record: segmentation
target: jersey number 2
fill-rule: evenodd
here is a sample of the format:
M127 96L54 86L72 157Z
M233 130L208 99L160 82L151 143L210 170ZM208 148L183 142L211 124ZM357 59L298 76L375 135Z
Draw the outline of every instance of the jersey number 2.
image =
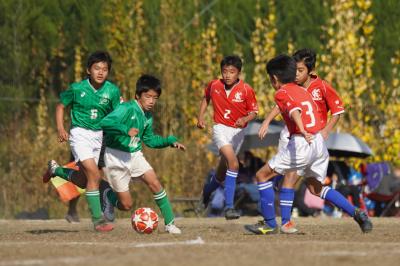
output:
M306 124L305 127L308 128L315 126L315 117L311 103L308 101L303 101L305 102L301 102L301 106L302 105L306 107L307 107L307 111L304 113L309 116L311 121L309 122L311 123Z
M224 117L225 119L229 119L230 117L229 116L231 112L231 110L227 109L225 109Z

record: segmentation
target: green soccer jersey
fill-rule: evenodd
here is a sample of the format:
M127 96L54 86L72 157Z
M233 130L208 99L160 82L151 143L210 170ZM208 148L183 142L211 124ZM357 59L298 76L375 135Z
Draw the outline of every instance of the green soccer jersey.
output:
M109 81L105 81L103 86L96 90L90 83L88 78L80 82L74 83L65 91L60 94L60 102L65 106L71 105L71 119L72 127L80 127L92 130L101 130L99 123L104 117L118 106L120 102L120 91L118 87Z
M117 108L103 119L100 124L105 134L105 138L106 146L112 148L131 153L142 150L142 140L145 145L151 148L162 148L170 146L177 141L177 138L173 136L164 137L154 134L152 126L153 120L151 113L143 111L136 100L131 101L120 104ZM127 132L132 128L136 128L140 132L134 137L130 137Z

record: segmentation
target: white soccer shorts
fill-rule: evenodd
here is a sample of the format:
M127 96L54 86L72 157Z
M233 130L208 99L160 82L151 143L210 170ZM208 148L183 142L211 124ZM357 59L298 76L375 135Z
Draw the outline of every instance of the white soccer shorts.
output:
M280 134L279 142L278 146L278 150L282 150L281 149L286 147L289 142L290 136L290 135L289 131L286 125L281 131Z
M79 127L75 127L70 130L69 142L72 152L76 162L85 160L93 158L97 164L98 163L101 149L103 136L103 132L101 130L97 131L87 129Z
M129 184L132 178L140 177L148 171L153 169L146 159L141 151L139 151L132 153L126 152L119 150L106 147L104 156L105 164L105 168L103 168L106 179L109 183L113 190L117 192L124 192L129 191Z
M218 150L220 150L222 146L228 145L232 145L233 149L237 155L239 151L244 140L245 132L244 128L235 128L231 127L221 124L215 124L214 126L213 124L213 129L212 140L214 145L217 146Z
M326 177L327 169L329 161L329 154L324 140L321 134L317 133L311 143L312 144L307 143L304 137L300 135L295 135L290 138L287 146L280 149L274 157L268 161L268 165L278 173L280 174L284 174L289 171L296 170L299 175L306 178L311 177L315 177L322 183Z

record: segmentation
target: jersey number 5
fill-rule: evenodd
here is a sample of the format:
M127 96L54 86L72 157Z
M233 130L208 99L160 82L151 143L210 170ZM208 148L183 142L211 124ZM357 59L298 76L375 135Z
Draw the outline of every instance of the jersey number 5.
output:
M96 109L91 109L91 113L90 118L92 119L96 119L98 116L98 110Z
M301 105L305 106L307 109L308 110L304 113L309 116L311 121L309 122L311 123L306 124L305 127L308 128L315 126L315 114L314 116L313 108L310 102L308 101L303 101L305 102L301 102Z

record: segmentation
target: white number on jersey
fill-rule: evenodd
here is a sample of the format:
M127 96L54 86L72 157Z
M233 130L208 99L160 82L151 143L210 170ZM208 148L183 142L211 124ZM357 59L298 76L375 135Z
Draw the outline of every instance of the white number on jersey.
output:
M301 102L302 105L307 107L307 111L304 113L309 116L311 121L309 122L311 123L306 124L305 127L307 128L315 126L315 117L311 103L309 101L308 101Z
M224 117L225 119L229 119L230 117L229 116L231 112L231 110L227 109L225 109Z
M91 109L91 114L90 118L92 119L96 119L98 116L98 110L96 109Z

